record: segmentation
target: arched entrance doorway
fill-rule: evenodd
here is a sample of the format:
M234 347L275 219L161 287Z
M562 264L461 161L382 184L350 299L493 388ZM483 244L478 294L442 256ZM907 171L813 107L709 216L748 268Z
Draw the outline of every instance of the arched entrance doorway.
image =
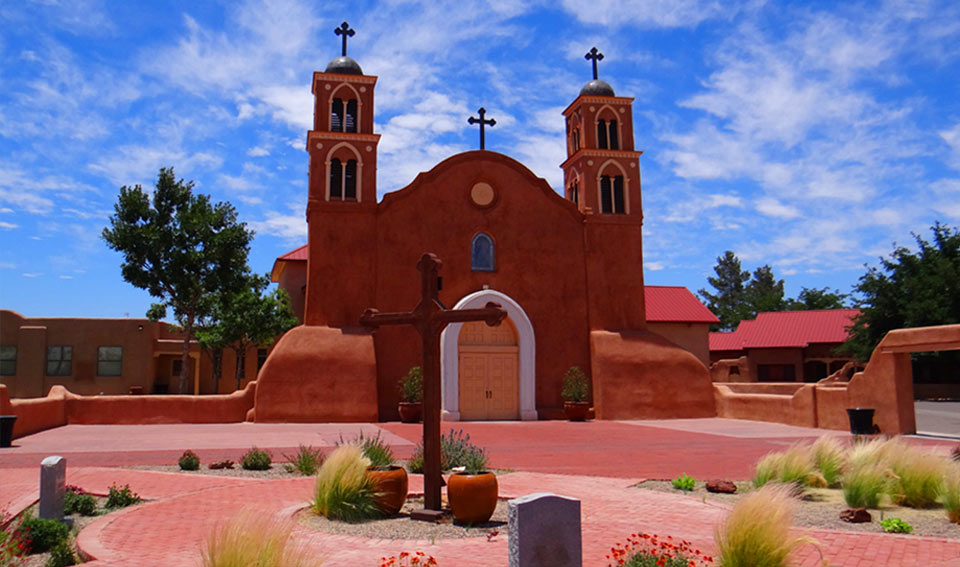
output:
M533 327L526 313L512 298L500 292L487 289L469 294L456 303L453 309L469 309L482 307L489 301L497 302L507 311L508 317L499 327L489 328L483 323L454 323L446 327L441 338L442 394L442 419L449 421L464 419L509 419L536 420L535 343ZM516 386L508 391L516 391L516 407L508 411L506 405L509 400L503 392L502 381L511 373L508 360L516 361ZM461 379L462 361L469 375L465 384ZM468 404L465 415L461 415L461 398ZM460 392L462 384L471 390L462 397Z
M506 420L519 418L519 350L516 332L513 324L508 317L499 326L489 327L483 322L464 323L458 337L459 401L460 419L465 420Z

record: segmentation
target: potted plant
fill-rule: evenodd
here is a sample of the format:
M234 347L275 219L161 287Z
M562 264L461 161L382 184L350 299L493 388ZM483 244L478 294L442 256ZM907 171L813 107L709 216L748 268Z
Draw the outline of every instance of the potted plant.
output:
M404 468L396 465L392 451L388 445L384 443L379 434L371 437L366 437L361 433L358 438L352 442L360 448L364 457L370 462L366 470L366 476L370 481L373 491L375 504L383 516L392 516L397 514L402 508L408 493L408 475ZM348 444L341 439L341 444Z
M401 399L398 410L400 415L401 422L406 423L417 423L421 421L422 415L422 405L423 389L422 372L420 366L413 366L406 375L400 378L399 383L399 388L401 395Z
M498 483L494 473L486 470L487 458L483 450L473 446L465 458L464 471L451 474L447 483L448 501L455 520L462 523L471 524L478 524L487 522L495 511L498 499Z
M589 395L589 383L585 374L578 366L571 366L566 372L562 383L561 396L564 401L564 410L567 417L570 421L585 421L589 407L588 397Z

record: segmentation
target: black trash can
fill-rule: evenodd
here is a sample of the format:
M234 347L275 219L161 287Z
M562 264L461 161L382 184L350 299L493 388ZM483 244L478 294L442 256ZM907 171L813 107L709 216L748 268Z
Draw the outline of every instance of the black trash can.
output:
M855 435L870 435L874 433L874 425L873 420L875 409L871 408L848 408L847 411L849 419L851 433Z
M0 448L6 448L11 447L14 423L17 419L17 415L0 415Z

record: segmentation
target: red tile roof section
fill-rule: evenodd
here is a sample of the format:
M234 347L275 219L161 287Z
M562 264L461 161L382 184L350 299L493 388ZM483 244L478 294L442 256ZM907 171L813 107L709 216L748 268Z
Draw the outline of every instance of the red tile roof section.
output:
M646 316L647 322L677 322L700 323L718 323L719 319L692 294L687 288L680 286L645 286L645 296Z
M709 342L711 351L720 350L738 350L754 348L803 348L813 343L839 343L845 341L849 336L846 328L852 324L852 320L860 311L856 309L839 309L833 310L767 312L757 314L757 319L741 321L736 331L723 333L710 333Z

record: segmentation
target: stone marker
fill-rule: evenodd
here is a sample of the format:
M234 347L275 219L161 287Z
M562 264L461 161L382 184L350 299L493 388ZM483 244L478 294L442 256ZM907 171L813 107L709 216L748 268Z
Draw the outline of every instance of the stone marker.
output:
M60 456L51 456L44 459L41 464L39 518L63 520L65 487L66 459Z
M508 501L509 546L509 567L582 567L581 512L580 500L548 493L535 493Z

